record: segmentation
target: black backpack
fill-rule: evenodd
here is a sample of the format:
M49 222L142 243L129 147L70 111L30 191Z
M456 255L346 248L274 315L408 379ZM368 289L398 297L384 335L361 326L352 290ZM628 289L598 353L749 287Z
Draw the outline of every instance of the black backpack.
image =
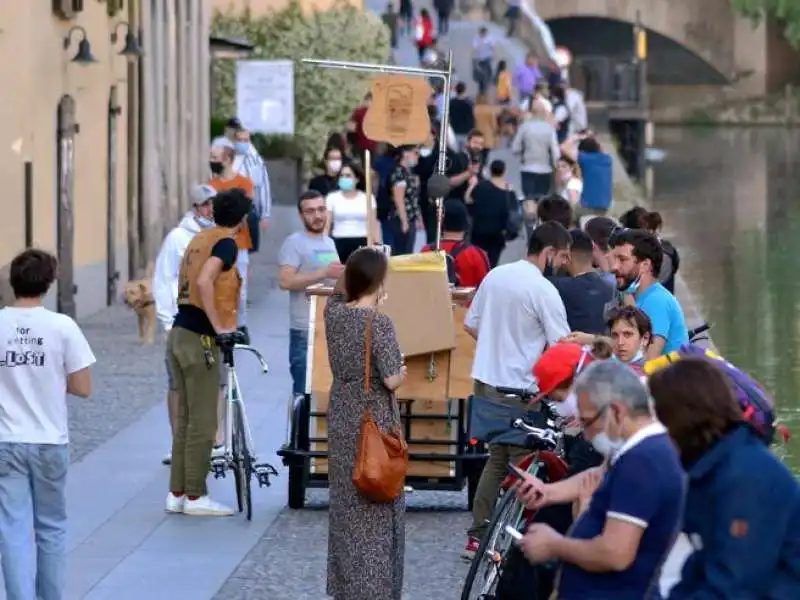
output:
M454 245L450 252L446 252L447 269L448 279L450 283L458 287L460 283L456 269L455 262L458 256L467 246L466 242L460 241Z

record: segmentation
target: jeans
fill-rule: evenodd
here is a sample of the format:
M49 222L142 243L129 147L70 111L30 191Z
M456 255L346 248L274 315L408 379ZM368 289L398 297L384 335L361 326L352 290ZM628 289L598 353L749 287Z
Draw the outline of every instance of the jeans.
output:
M517 463L533 452L523 447L507 445L489 444L489 456L482 472L476 491L473 504L473 522L467 534L480 540L486 532L488 527L488 521L492 515L501 483L508 473L508 462ZM527 403L517 399L511 399L496 391L493 387L476 380L474 384L474 396L511 403L516 403L527 409Z
M249 251L240 249L238 252L236 266L240 274L242 281L241 285L239 309L238 310L238 326L243 327L247 324L246 316L247 296L248 273L249 259Z
M305 394L306 388L307 355L308 343L308 330L290 329L289 346L289 358L290 372L293 382L293 395Z
M0 443L0 552L7 600L62 600L66 581L66 481L69 458L68 445L9 443ZM35 555L32 542L35 538Z
M392 250L392 256L404 255L413 253L414 249L414 245L416 238L416 219L410 220L408 226L408 231L403 233L401 222L399 217L395 216L390 219L391 235L392 242L391 246Z
M176 326L170 331L167 343L167 352L174 385L178 395L178 406L173 438L169 490L175 493L183 493L191 497L208 495L206 480L209 470L209 462L218 427L218 402L221 377L219 365L221 361L218 348L214 347L210 350L216 364L208 365L200 334Z
M389 218L380 221L382 236L383 244L392 247L393 244L391 220Z

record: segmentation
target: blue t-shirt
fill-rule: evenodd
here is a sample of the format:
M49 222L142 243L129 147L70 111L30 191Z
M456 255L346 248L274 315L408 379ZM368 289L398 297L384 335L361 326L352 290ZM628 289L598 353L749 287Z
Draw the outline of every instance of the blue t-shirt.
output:
M688 332L683 311L675 296L659 283L655 283L636 297L636 305L651 319L653 336L659 336L665 339L664 354L677 350L684 344L689 343Z
M644 530L634 562L627 570L619 572L591 573L572 565L564 565L558 596L560 600L641 600L646 597L651 600L659 600L658 572L670 549L681 524L686 487L686 479L676 451L664 428L659 424L653 424L641 431L629 441L614 461L600 486L593 496L588 509L577 521L571 533L571 538L592 539L601 534L609 517L641 526Z

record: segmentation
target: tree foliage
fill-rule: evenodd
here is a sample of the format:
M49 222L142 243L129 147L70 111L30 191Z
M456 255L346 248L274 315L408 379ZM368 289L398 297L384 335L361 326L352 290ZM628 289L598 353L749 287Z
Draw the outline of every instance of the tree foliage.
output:
M360 102L368 88L369 74L308 65L301 62L302 58L313 58L372 63L385 63L390 53L388 30L377 16L343 3L321 12L304 13L297 1L293 0L286 8L263 15L255 15L250 10L215 12L212 22L212 34L227 37L244 37L254 45L253 59L289 59L294 62L295 82L295 136L308 164L321 154L329 133L342 130L355 106ZM212 64L215 75L215 105L211 110L217 115L233 115L236 111L236 61L219 59Z
M752 19L755 23L759 23L767 16L772 16L780 20L785 25L784 35L794 48L800 48L800 0L730 0L734 10L743 16Z

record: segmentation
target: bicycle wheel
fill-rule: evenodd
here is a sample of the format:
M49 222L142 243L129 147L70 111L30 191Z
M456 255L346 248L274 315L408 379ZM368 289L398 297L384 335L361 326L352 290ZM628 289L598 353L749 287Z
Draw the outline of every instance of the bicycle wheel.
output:
M252 477L254 472L251 452L246 439L243 414L240 403L235 402L233 406L233 425L232 429L233 437L232 443L233 457L233 467L237 498L237 505L239 512L245 512L248 521L252 519L252 506L251 487Z
M522 507L517 501L514 493L510 491L504 493L496 505L490 525L479 546L470 566L460 600L489 600L494 598L494 592L500 579L506 554L513 543L513 539L505 530L506 524L517 528L522 518L523 511Z

